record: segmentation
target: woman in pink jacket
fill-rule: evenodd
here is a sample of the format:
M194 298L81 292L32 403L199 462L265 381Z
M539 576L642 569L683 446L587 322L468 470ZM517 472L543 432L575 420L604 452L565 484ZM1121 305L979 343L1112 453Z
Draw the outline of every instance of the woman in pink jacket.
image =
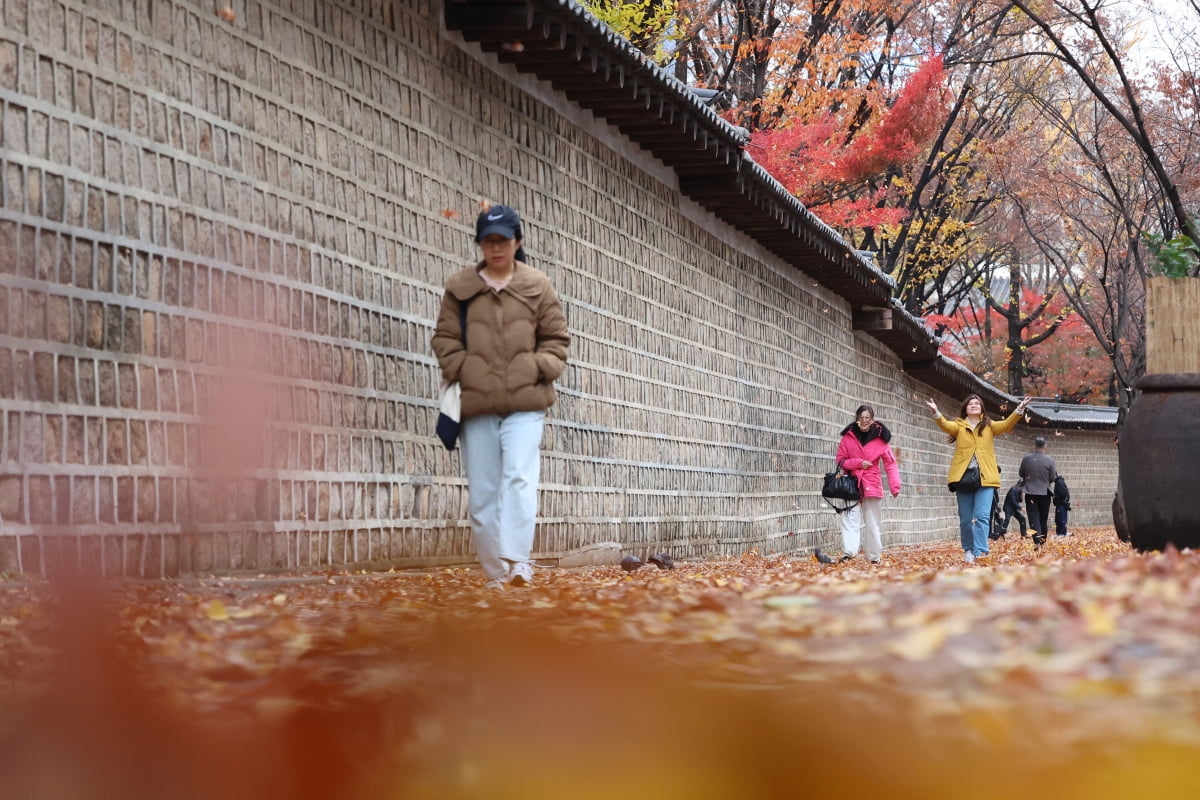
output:
M880 465L882 461L891 495L895 498L901 491L901 482L898 466L890 445L891 433L884 425L876 420L873 407L862 404L856 411L856 420L843 430L836 457L842 469L858 478L862 498L859 504L839 515L843 542L843 561L851 559L859 552L861 540L863 550L870 563L879 564L882 553L881 530L883 487ZM865 520L865 542L861 536Z

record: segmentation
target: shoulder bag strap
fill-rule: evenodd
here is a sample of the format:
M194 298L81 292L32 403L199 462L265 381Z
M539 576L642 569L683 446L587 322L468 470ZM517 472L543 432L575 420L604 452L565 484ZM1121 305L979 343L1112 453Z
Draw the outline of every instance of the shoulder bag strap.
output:
M470 300L465 301L460 301L459 315L461 339L465 350L467 345L467 307L469 304Z

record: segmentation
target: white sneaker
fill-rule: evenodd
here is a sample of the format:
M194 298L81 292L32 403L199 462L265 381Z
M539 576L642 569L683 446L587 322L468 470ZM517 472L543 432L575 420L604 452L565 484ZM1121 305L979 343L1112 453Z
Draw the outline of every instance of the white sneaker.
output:
M505 587L505 581L501 578L492 578L487 580L484 586L485 591L504 591Z
M964 551L964 561L967 563L972 563L975 561L975 557L973 553L969 551Z
M522 562L514 562L511 567L508 576L508 583L515 587L526 587L531 585L533 577L533 568L532 563L528 561Z

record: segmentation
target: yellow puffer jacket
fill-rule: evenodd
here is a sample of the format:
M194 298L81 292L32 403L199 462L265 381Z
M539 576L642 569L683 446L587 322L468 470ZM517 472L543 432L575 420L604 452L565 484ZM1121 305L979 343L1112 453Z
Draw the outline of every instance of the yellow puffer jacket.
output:
M947 483L954 483L960 479L974 455L979 465L982 487L1001 487L1000 475L994 448L994 437L1011 431L1016 425L1021 415L1015 412L1003 420L994 421L989 425L978 430L972 427L966 419L960 418L951 420L940 416L934 419L938 426L955 440L955 451L947 476Z

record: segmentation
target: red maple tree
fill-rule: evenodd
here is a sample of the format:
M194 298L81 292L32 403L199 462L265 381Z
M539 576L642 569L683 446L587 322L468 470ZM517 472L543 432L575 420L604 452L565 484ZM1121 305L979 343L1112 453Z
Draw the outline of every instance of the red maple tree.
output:
M1019 312L1027 318L1035 314L1023 335L1024 340L1039 338L1051 324L1057 326L1052 335L1024 352L1023 393L1073 403L1107 403L1112 367L1091 330L1061 295L1052 297L1040 313L1045 296L1026 286L1021 290ZM1008 321L1003 314L984 305L966 304L947 315L931 314L924 319L943 336L942 352L995 385L1004 386L1012 353L1008 345Z
M944 117L945 71L942 56L933 55L923 60L905 82L891 103L884 98L863 98L863 103L878 105L863 125L861 112L850 114L846 105L837 110L825 110L810 119L790 119L781 127L754 131L749 145L754 159L826 223L839 228L861 228L900 222L907 213L891 179L901 174L920 154L940 128Z

